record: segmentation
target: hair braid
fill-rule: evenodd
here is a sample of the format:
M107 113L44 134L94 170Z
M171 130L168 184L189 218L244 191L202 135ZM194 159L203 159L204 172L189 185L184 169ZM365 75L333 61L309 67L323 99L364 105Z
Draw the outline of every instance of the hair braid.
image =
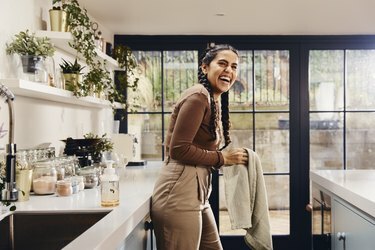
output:
M229 112L229 94L228 92L224 92L221 96L221 106L222 120L223 134L225 142L224 146L219 150L221 150L227 147L231 142L231 140L229 132L230 127Z
M210 103L211 115L210 119L209 130L212 136L212 140L216 140L217 137L216 132L216 126L215 122L217 118L216 116L217 112L215 103L212 91L212 88L209 82L208 81L207 77L203 72L201 68L200 66L198 69L198 77L199 83L201 83L208 91L210 95Z

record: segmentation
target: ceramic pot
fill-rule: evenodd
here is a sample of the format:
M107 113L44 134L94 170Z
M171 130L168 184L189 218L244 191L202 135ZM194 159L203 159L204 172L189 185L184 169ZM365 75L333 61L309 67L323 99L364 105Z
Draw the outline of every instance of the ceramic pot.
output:
M22 54L21 59L23 70L24 73L34 73L36 72L38 68L38 64L40 64L43 62L43 58L42 56L28 55L23 55Z
M71 91L74 91L77 87L78 89L78 83L80 82L82 77L81 74L73 73L63 73L64 81L63 86L64 84L64 89Z
M56 10L50 9L49 12L50 17L51 31L66 32L68 31L67 18L67 13L63 10Z

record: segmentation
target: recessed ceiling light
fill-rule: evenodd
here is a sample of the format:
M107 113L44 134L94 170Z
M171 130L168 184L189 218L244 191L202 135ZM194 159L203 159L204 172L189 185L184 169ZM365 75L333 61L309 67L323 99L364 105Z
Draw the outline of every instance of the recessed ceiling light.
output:
M216 13L215 16L221 16L219 17L225 16L225 13Z

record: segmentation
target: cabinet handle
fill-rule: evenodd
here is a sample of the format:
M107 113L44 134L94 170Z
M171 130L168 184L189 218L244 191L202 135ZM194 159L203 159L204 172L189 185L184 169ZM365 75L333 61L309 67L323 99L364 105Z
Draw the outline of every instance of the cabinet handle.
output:
M338 240L341 241L341 240L345 241L346 237L346 236L345 232L338 232L337 235Z
M153 229L153 225L152 221L145 221L144 226L145 230L147 231L151 229L152 230Z

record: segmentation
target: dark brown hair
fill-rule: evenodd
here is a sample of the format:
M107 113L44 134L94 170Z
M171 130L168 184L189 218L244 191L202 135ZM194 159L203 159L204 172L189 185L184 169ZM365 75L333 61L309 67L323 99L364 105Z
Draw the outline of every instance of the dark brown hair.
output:
M220 51L226 50L230 50L238 55L238 51L230 45L224 44L219 44L217 45L209 46L203 53L200 58L199 62L198 73L198 81L207 89L210 94L211 108L210 131L214 140L216 140L216 126L217 112L215 102L214 100L212 87L210 83L207 78L207 75L203 73L201 66L204 64L209 65L214 59ZM228 146L231 142L229 133L230 125L229 114L229 110L228 91L221 94L221 110L223 133L225 142L223 147L219 150L221 150Z

